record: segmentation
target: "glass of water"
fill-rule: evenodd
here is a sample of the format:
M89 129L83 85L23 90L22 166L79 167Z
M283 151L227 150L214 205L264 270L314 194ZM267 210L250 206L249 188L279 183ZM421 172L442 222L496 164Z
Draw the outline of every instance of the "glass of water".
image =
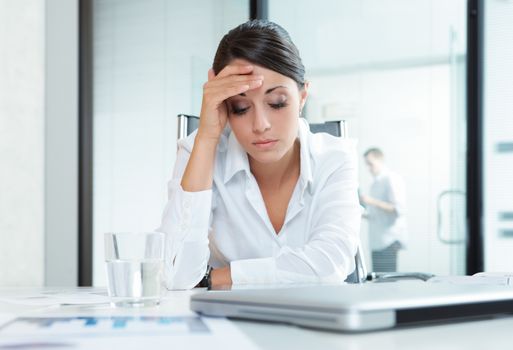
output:
M122 233L105 233L105 256L108 279L108 290L112 305L124 307L151 306L159 304L161 294L164 257L164 234L159 232L126 232Z

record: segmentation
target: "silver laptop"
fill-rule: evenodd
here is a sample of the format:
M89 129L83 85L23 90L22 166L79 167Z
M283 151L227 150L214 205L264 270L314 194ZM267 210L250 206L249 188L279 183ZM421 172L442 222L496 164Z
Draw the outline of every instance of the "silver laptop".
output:
M513 313L513 290L512 286L494 285L462 285L443 283L434 283L418 281L402 281L396 282L313 286L261 289L218 291L207 291L192 295L190 306L193 311L206 315L288 323L306 327L349 332L370 331L390 328L398 326L475 317L484 317L500 314Z

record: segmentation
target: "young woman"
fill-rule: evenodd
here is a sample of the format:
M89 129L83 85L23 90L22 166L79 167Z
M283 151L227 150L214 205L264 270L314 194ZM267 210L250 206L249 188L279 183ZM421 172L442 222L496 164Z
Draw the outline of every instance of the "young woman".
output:
M166 233L165 281L168 289L185 289L195 287L206 275L212 285L267 283L341 283L354 268L354 258L359 241L360 209L357 193L357 158L355 150L348 141L325 134L312 134L306 121L300 117L308 95L308 84L304 78L304 68L297 49L286 31L278 25L267 21L253 20L232 29L220 42L208 80L204 85L199 129L180 142L173 177L169 184L169 198L159 230Z

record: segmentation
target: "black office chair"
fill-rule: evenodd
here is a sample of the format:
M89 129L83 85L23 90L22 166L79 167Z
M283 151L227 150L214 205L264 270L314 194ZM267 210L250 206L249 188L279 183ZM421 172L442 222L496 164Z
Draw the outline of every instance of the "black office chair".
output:
M322 123L313 123L309 124L312 133L325 132L334 136L345 138L347 135L347 126L346 121L340 120L342 121L333 121ZM348 283L364 283L367 279L367 269L360 248L358 247L355 257L355 270L344 280ZM178 140L183 139L199 127L199 117L191 115L182 114L178 114Z

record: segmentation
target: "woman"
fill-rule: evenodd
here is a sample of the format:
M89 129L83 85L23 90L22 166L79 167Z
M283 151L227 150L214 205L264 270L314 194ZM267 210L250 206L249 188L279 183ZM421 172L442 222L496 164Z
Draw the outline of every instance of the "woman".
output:
M220 42L208 80L204 85L199 129L180 142L173 177L169 184L169 198L159 230L166 233L165 279L168 289L185 289L194 287L206 276L213 286L237 284L307 282L342 282L354 268L354 257L359 241L360 211L357 194L356 153L347 141L325 134L311 134L305 120L299 117L308 95L308 84L304 79L304 68L297 49L284 29L272 22L253 20L234 28Z

